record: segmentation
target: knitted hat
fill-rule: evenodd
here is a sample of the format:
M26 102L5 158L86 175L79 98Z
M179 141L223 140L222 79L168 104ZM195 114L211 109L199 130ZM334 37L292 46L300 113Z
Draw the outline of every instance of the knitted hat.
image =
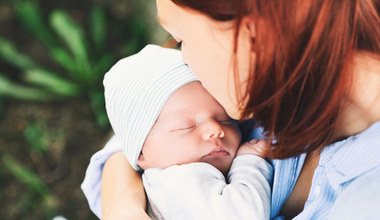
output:
M104 80L106 108L109 120L117 138L121 140L123 144L123 151L132 167L137 170L142 170L137 166L137 161L146 138L157 119L164 105L171 94L184 85L190 82L198 80L186 64L183 63L180 50L168 49L153 45L148 45L138 53L129 57L123 59L116 63L105 75Z

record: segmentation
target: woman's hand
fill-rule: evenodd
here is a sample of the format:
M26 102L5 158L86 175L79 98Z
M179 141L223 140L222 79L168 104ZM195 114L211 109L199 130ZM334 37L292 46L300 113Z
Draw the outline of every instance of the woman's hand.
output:
M126 219L147 220L151 218L145 213L146 201L145 194L141 178L138 172L132 168L125 157L122 152L117 152L110 156L106 162L103 169L102 176L101 196L102 214L102 219L109 220L118 219Z
M242 144L239 148L236 156L247 154L252 154L261 157L265 157L268 151L268 148L269 146L266 140L265 140L254 139L250 141Z

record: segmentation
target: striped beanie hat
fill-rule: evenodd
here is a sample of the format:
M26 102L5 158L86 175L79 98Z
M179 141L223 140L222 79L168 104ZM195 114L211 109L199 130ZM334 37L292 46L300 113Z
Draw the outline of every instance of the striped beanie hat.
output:
M183 63L180 51L172 49L163 48L155 45L148 45L138 53L129 57L119 60L105 75L104 80L106 108L109 120L116 136L123 142L123 151L132 167L136 170L141 171L137 164L138 159L143 145L148 134L155 123L164 105L171 94L184 85L190 82L198 80L186 64Z

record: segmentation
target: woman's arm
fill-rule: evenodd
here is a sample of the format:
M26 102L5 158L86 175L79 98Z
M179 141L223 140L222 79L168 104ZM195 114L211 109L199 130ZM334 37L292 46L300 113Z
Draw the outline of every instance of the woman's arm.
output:
M114 135L107 143L104 148L99 151L92 156L83 182L81 185L83 192L88 201L90 208L99 219L124 219L129 217L129 219L147 219L147 216L144 211L145 203L145 198L140 176L130 168L129 164L122 153L122 142L117 138ZM101 215L105 212L104 216Z
M104 166L102 174L101 199L102 215L104 219L150 219L145 211L146 203L145 195L141 177L129 164L122 152L117 152L109 157Z

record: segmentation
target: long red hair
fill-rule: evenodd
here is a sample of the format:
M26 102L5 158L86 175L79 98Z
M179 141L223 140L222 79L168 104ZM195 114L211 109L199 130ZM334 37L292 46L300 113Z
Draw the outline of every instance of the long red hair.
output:
M353 55L357 52L367 52L380 55L380 1L374 0L352 0L342 1L320 0L313 1L295 0L211 0L207 1L191 0L171 0L177 5L194 9L218 21L234 20L236 24L236 36L244 18L249 16L254 25L255 36L252 40L252 45L255 55L255 60L252 65L247 90L243 95L236 94L240 100L247 100L242 108L242 116L247 117L253 114L255 120L263 127L267 137L274 137L275 141L270 151L272 158L286 158L317 150L333 142L337 137L333 136L339 117L351 90ZM237 72L234 79L238 78Z

